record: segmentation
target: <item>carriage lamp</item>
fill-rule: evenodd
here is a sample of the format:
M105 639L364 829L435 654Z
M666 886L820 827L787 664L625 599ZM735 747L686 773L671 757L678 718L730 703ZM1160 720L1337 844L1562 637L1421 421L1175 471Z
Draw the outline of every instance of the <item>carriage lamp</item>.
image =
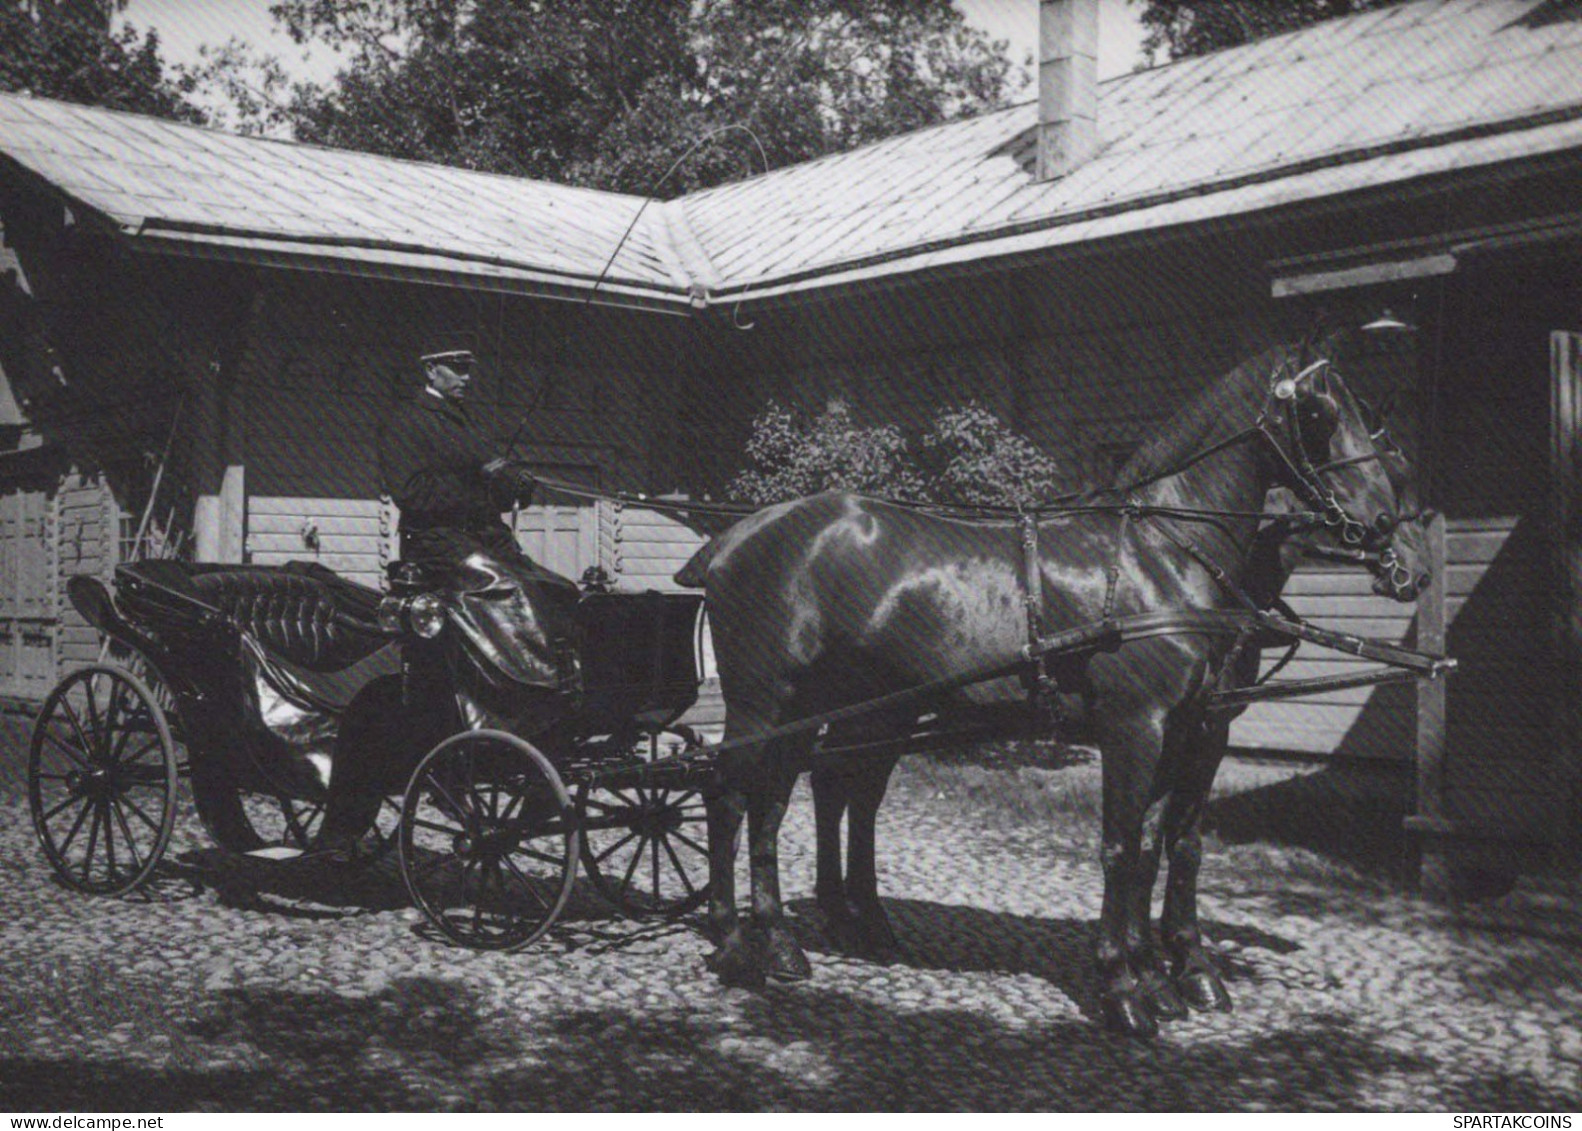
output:
M392 633L407 633L431 640L442 632L446 619L445 605L439 597L430 592L409 596L390 595L383 598L378 609L378 621L384 631Z

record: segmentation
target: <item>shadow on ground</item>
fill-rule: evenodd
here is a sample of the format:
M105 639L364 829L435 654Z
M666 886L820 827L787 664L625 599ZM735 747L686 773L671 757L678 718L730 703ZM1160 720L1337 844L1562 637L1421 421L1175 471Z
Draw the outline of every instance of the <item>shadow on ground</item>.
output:
M1361 761L1331 764L1318 771L1211 800L1203 821L1205 831L1232 845L1259 842L1305 849L1344 864L1364 874L1396 883L1404 881L1409 845L1402 821L1412 810L1412 773L1410 765Z
M1094 1109L1098 1110L1351 1109L1390 1105L1471 1110L1552 1110L1576 1102L1523 1077L1448 1078L1432 1058L1386 1049L1342 1016L1313 1016L1281 1031L1220 1043L1142 1045L1112 1037L1087 1022L1065 1019L1046 1025L1007 1026L979 1012L951 1009L914 1010L812 985L755 994L732 990L723 1010L579 1009L524 1017L486 1009L481 998L459 983L433 977L394 982L381 994L359 998L282 990L226 991L168 1018L175 1041L160 1067L111 1057L70 1066L42 1059L0 1060L0 1105L14 1110L118 1107L163 1110L689 1110L911 1110Z

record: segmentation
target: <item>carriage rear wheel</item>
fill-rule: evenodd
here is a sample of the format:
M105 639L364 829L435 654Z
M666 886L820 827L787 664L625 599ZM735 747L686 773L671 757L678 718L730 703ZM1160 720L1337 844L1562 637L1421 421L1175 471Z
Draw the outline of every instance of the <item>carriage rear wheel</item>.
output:
M637 916L679 916L697 908L707 899L709 859L705 802L702 793L681 779L655 777L640 770L623 780L585 782L579 788L577 808L583 817L582 861L585 873L597 891L626 914ZM700 736L689 727L678 727L643 738L638 753L649 766L703 745Z
M580 838L579 824L568 793L555 767L532 745L508 733L487 730L458 734L442 742L418 764L404 797L398 843L401 871L412 900L436 930L455 943L477 949L513 951L530 945L550 928L566 904L575 881Z
M47 697L34 724L30 747L28 785L32 820L43 851L61 880L75 889L96 894L123 894L136 888L154 871L170 839L177 809L178 771L177 751L166 716L147 684L121 667L97 663L69 674Z

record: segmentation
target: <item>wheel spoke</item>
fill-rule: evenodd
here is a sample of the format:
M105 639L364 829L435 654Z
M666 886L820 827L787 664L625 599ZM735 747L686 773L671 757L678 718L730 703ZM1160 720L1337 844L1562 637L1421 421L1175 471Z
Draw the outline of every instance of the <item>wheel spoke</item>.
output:
M123 794L121 801L128 808L141 820L157 833L161 829L161 824L150 818L134 800L128 796Z
M526 857L558 867L563 866L564 857L552 854L533 848L529 845L523 844L516 849L517 852Z
M84 800L83 794L73 791L56 805L42 813L43 822L47 823L70 805Z
M618 886L620 890L629 890L636 871L643 861L644 847L648 841L642 837L639 841L636 851L634 851Z
M509 856L504 856L503 860L510 869L518 878L527 892L541 908L547 912L551 909L551 904L540 895L535 884L525 875L521 871ZM541 860L554 864L562 863L557 858L545 856L539 856Z
M641 835L634 831L628 831L626 835L612 844L602 852L590 853L596 863L603 863L622 848Z
M682 862L677 855L668 838L663 843L665 852L669 857L677 875L681 880L687 891L689 897L695 895L700 889L693 884Z
M91 725L90 732L94 738L93 751L96 759L102 757L107 753L107 749L102 745L103 739L102 721L100 716L95 685L97 678L97 672L85 679L86 703L86 711Z
M707 858L709 853L706 845L701 844L679 830L674 830L668 835L672 838L681 842L691 848L701 856Z
M91 769L93 765L91 751L84 745L75 748L67 745L53 734L46 730L42 732L45 740L53 745L84 769ZM78 738L82 737L78 730ZM73 729L77 730L74 723Z
M87 850L82 862L80 870L81 878L85 884L89 881L89 870L96 853L101 817L100 805L97 800L90 806L92 813L92 819L89 830L89 837Z
M121 809L117 806L112 806L111 810L126 842L128 851L134 871L140 871L144 865L138 853L136 843L131 830ZM114 869L112 860L112 873Z
M465 828L456 824L444 825L429 819L419 818L413 818L411 823L415 829L421 829L448 836L453 836L466 832Z
M81 830L85 821L93 809L92 799L79 796L73 800L83 800L84 804L75 821L65 837L58 846L58 850L63 857Z
M120 755L115 759L120 765L125 766L135 765L142 761L143 757L150 752L159 751L161 756L159 760L163 761L163 747L159 738L156 734L141 748L129 755Z
M443 798L444 802L449 805L458 823L464 825L469 814L467 808L459 803L440 780L438 775L431 771L427 777L428 785Z

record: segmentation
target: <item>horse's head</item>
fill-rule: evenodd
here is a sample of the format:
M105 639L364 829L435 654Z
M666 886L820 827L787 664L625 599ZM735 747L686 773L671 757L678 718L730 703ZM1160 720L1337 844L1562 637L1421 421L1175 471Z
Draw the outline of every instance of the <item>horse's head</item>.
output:
M1315 525L1295 535L1294 547L1309 555L1354 561L1367 567L1374 576L1374 591L1402 602L1414 600L1432 582L1426 528L1429 515L1417 505L1414 471L1405 455L1350 390L1331 360L1323 356L1303 364L1290 360L1276 373L1260 426L1274 448L1281 467L1280 481L1319 519Z

